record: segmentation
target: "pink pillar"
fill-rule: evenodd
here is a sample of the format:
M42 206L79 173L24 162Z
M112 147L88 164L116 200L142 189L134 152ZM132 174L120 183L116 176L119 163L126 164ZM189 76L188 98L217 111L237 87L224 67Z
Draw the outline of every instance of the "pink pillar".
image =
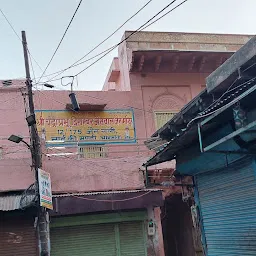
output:
M163 237L162 228L161 215L161 211L160 207L156 207L155 209L154 207L154 212L157 232L158 234L158 247L157 256L165 256L164 246Z

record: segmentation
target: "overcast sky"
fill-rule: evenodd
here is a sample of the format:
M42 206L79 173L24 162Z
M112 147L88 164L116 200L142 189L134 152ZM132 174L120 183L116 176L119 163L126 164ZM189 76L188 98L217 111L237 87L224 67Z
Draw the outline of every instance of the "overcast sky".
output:
M46 75L67 67L84 55L105 38L149 0L84 0L60 48L48 69ZM80 0L46 0L42 1L22 0L0 0L0 7L19 34L21 30L26 30L29 49L35 59L44 70L60 40ZM246 34L256 34L255 19L256 0L190 0L164 18L145 30L152 31L187 32L225 33ZM0 66L0 79L12 79L25 76L22 47L21 43L0 12L1 43L0 52L1 59ZM83 73L78 78L78 86L74 89L85 90L101 90L112 60L117 54L117 49ZM135 30L170 2L170 0L153 0L149 5L103 45L92 53L89 57L94 55L106 49L119 42L125 30ZM73 75L87 66L90 62L68 71L64 75ZM40 76L43 71L33 62L36 77ZM60 82L56 80L55 85L60 86ZM178 4L182 0L177 0Z

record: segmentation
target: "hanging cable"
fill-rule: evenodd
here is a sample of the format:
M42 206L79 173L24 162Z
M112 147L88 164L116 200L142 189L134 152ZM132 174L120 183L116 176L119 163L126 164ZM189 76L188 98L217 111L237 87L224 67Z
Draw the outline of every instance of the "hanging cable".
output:
M171 3L166 6L160 11L145 23L141 26L135 31L134 31L128 36L115 46L112 48L102 56L85 68L76 74L75 76L77 76L79 75L88 69L99 61L111 52L118 46L123 42L125 41L133 35L146 28L158 21L164 17L168 14L176 9L183 4L189 0L185 0L178 5L173 8L169 11L154 21L151 21L160 14L171 5L175 3L176 1L177 0L173 0ZM149 23L151 24L148 24Z
M200 115L199 115L191 120L190 121L187 125L188 128L191 124L192 123L196 120L201 119L205 117L209 116L222 109L226 107L226 103L225 105L217 109L206 114ZM237 88L243 86L247 84L249 84L253 81L254 81L256 77L253 78L246 82L236 87ZM232 103L234 100L228 103L228 104Z
M18 34L14 27L9 20L1 8L0 10L1 14L2 14L6 21L9 25L12 30L15 34L20 42L22 42L22 40L20 36ZM33 56L29 50L28 48L28 52L31 59L32 58L33 60L36 64L41 70L42 72L43 70L41 66L40 66ZM48 75L47 76L48 78Z
M155 112L148 110L147 110L140 108L129 105L123 104L121 104L117 102L112 101L108 101L108 102L116 104L120 106L120 105L126 107L128 107L132 109L139 110L145 112L147 112L151 114ZM93 96L87 94L86 97L93 98L91 99L96 99L105 101L107 100L99 97ZM34 86L33 87L34 89L40 93L38 94L45 95L43 96L47 97L49 96L45 94L45 93L38 89ZM66 103L62 101L57 100L56 98L52 97L52 101L53 100L58 103L66 105ZM74 108L68 107L68 108L69 110L74 112L78 112L73 109Z
M51 58L47 65L38 81L38 84L45 73L51 63L59 48L66 35L67 32L72 23L77 12L83 0L80 0L80 1L70 21L60 41Z
M35 82L36 81L35 71L34 70L33 62L32 62L31 54L28 54L29 57L29 60L31 65L31 69L32 69L33 77ZM27 49L28 50L28 49ZM29 52L29 51L28 52Z
M0 11L7 22L17 37L22 43L22 39L21 38L16 31L11 23L8 19L7 17L2 10L1 8Z
M147 28L167 15L188 1L189 0L185 0L167 12L161 16L157 19L153 21L152 20L162 13L164 11L178 0L174 0L166 6L156 14L150 19L142 25L136 30L132 32L132 33L122 40L117 44L109 48L90 58L85 60L82 62L76 63L76 64L72 66L72 65L67 68L62 70L61 73L57 72L54 73L60 73L49 80L45 81L47 82L45 83L60 80L61 80L61 78L53 80L55 78L67 70L71 68L75 67L91 60L101 55L98 59L88 66L86 68L75 75L76 76L83 72L89 68L107 55L120 45L122 43L128 39L132 36L143 30Z
M145 4L137 11L123 23L113 32L107 37L102 41L94 47L82 57L80 58L75 62L67 68L57 72L54 74L59 73L57 76L69 69L73 67L78 66L76 64L85 58L91 53L101 46L104 43L120 30L126 24L138 14L148 5L154 0L150 0ZM83 63L79 63L79 65L80 65L85 62L81 62ZM95 57L96 56L92 57L95 58ZM97 56L99 56L98 54ZM52 75L51 73L50 75Z

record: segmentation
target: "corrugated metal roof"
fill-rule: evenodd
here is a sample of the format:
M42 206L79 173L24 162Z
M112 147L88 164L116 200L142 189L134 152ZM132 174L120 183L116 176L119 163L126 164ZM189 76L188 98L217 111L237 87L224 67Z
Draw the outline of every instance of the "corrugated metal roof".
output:
M188 126L184 129L180 130L182 131L174 137L170 139L170 141L164 145L164 147L157 151L155 155L148 160L143 166L148 166L157 164L174 159L175 154L182 148L187 147L194 141L196 137L196 140L198 135L197 129L196 123L192 123L192 125ZM222 99L206 111L202 112L203 114L207 114L207 116L210 116L208 111L212 110L212 115L217 115L222 112L222 109L225 110L225 105L227 108L232 105L230 104L236 101L236 98L239 98L239 100L243 100L247 99L249 94L256 93L256 89L255 78L253 78L248 81L236 86L237 90L232 90L232 92ZM217 122L213 123L206 124L201 127L201 131L206 132L208 129L216 127L219 125ZM161 128L164 129L165 125Z
M3 195L1 196L0 197L0 211L9 211L21 209L25 207L30 205L34 200L34 196L32 195L28 195L26 196L26 200L23 200L23 195ZM22 203L21 204L21 199L22 201Z
M108 191L94 192L78 193L67 193L63 194L53 195L53 197L61 197L78 196L83 196L94 195L98 195L115 194L131 193L142 192L146 192L150 191L154 192L161 191L161 189L144 189L142 190L130 190L114 191Z
M226 61L207 77L206 80L207 89L208 93L212 93L217 91L221 89L222 90L226 90L228 87L230 83L229 81L231 77L237 77L237 70L243 70L243 74L245 69L248 67L248 63L250 65L254 65L255 63L256 50L255 46L256 42L256 36L254 36L237 51Z

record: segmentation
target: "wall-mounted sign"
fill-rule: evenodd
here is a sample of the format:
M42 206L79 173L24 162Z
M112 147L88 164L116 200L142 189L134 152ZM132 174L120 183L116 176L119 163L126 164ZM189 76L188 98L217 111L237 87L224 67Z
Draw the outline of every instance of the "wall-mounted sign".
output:
M61 110L39 110L41 111L36 111L37 125L39 132L44 132L47 143L47 146L67 146L89 144L97 144L132 143L136 141L136 139L133 110L117 110L95 111L81 111L77 112Z
M40 169L38 169L38 178L39 188L40 204L41 206L52 210L53 209L52 198L51 183L50 174Z

